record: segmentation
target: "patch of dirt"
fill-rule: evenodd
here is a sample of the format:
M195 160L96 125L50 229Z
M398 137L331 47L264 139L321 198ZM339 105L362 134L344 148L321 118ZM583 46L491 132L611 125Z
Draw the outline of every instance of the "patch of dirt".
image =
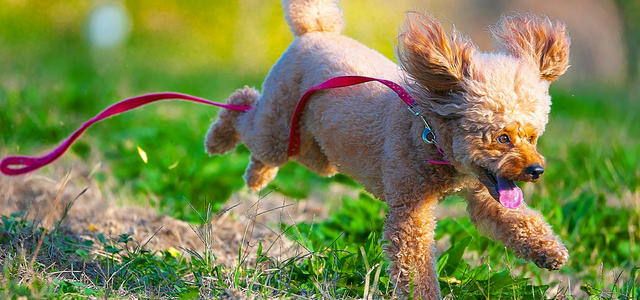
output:
M115 189L115 183L111 182L98 183L92 176L95 171L103 167L99 163L91 170L82 164L72 163L68 181L64 186L57 205L55 201L66 176L62 167L49 167L46 172L42 171L16 177L0 176L0 215L8 216L15 213L24 212L24 217L50 230L62 219L66 206L75 200L60 225L66 232L74 235L81 239L98 241L98 234L115 238L122 234L129 234L134 242L129 246L142 245L151 250L190 249L200 252L206 249L202 239L205 226L196 226L166 215L158 214L155 208L141 206L130 203L126 189ZM262 196L239 192L234 195L221 213L211 216L210 229L212 233L207 243L217 258L219 263L229 266L237 264L238 251L243 243L243 260L251 262L256 251L253 247L260 241L265 245L273 245L268 256L284 259L300 253L301 249L283 236L278 228L278 223L326 218L327 210L315 196L313 200L296 202L274 193Z

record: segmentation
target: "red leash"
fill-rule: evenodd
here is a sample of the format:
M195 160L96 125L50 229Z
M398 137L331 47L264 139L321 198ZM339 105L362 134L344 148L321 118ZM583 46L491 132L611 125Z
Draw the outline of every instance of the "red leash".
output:
M407 104L410 111L416 116L420 117L424 123L429 134L433 134L430 138L422 137L426 142L435 145L439 153L445 156L444 152L437 146L435 135L428 126L425 119L420 114L413 109L416 107L416 102L402 87L395 83L387 80L361 76L343 76L332 78L317 86L313 87L306 91L299 101L295 109L290 130L288 156L297 156L300 152L300 121L303 109L308 101L315 92L319 90L352 86L367 82L376 81L381 83L388 87L396 93L401 100ZM441 161L426 159L425 161L436 164L451 164L447 161Z
M380 82L390 88L397 93L401 100L411 107L415 107L415 100L398 85L390 81L362 76L342 76L332 78L315 87L310 88L301 98L296 106L292 120L290 131L290 137L288 155L291 156L295 156L299 154L300 150L300 123L301 113L308 101L315 92L319 90L335 88L346 87L372 81Z
M62 156L75 141L93 124L107 118L136 108L150 103L163 100L178 99L185 100L222 107L228 109L244 111L252 110L252 106L242 106L223 104L212 102L204 99L184 94L166 92L168 93L157 93L144 95L126 99L109 107L96 116L85 123L68 138L57 148L53 151L45 156L39 157L11 156L7 157L0 162L0 171L6 175L20 175L40 168L52 162ZM23 166L21 167L11 167L13 166Z
M74 142L93 124L107 118L156 101L176 99L184 100L211 105L238 111L248 111L254 108L250 106L243 106L215 103L205 99L184 94L167 92L163 93L148 94L126 99L109 107L99 114L85 123L68 138L57 148L47 155L40 157L10 156L3 159L0 163L0 171L6 175L20 175L40 168L54 161L63 155ZM421 117L427 126L426 122L423 117L413 111L416 101L401 87L392 81L360 76L343 76L329 79L323 83L308 90L299 101L295 109L291 124L288 156L298 155L300 151L300 121L302 112L313 93L319 90L351 86L367 82L376 81L385 85L394 91L408 106L415 115ZM438 164L451 164L445 161L434 161L427 158L427 162ZM425 139L428 143L435 144L435 135L430 141ZM436 144L439 153L444 154Z

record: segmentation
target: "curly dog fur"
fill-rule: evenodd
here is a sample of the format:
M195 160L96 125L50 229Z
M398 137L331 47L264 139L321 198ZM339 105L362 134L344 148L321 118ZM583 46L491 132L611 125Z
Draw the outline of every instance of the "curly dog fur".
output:
M389 212L384 226L385 252L392 263L389 271L401 289L406 291L413 277L415 296L432 299L440 296L435 264L434 231L436 224L433 212L439 201L452 194L459 193L466 199L471 221L483 233L503 243L520 257L531 260L540 267L552 270L562 267L568 259L568 252L541 215L522 202L522 192L512 181L536 182L544 170L545 160L536 150L537 138L544 133L550 109L549 84L565 72L569 65L569 37L564 23L533 13L505 15L491 30L496 44L496 52L480 52L472 42L455 29L448 37L439 22L429 15L416 12L408 12L406 24L399 33L396 52L400 67L380 54L341 34L344 25L341 11L334 0L284 0L286 19L297 38L274 66L264 82L262 93L247 87L233 94L228 102L232 104L250 104L255 108L249 112L222 111L206 136L206 148L210 154L220 154L232 150L237 143L243 142L251 151L251 161L244 178L252 192L263 188L290 158L325 177L340 172L353 177L376 197L389 205ZM417 101L419 109L430 123L450 165L431 164L424 159L443 160L436 147L424 143L421 136L424 125L406 109L395 93L378 83L367 83L350 87L317 92L304 111L301 123L301 154L293 157L287 155L290 124L295 106L305 91L335 76L358 75L389 80L403 85Z

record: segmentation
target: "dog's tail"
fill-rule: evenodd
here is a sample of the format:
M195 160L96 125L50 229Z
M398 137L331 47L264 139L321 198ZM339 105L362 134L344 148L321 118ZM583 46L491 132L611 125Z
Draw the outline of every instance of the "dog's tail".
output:
M212 155L217 154L223 154L228 151L233 150L240 141L241 137L236 128L236 124L239 116L246 112L227 109L223 109L219 110L217 122L213 123L206 136L205 145L207 152ZM228 104L237 105L247 105L254 106L261 96L258 91L245 85L244 89L240 89L230 96L227 102Z
M294 35L299 36L312 32L325 32L340 33L344 27L344 22L342 12L337 4L337 0L283 0L285 13L285 17Z

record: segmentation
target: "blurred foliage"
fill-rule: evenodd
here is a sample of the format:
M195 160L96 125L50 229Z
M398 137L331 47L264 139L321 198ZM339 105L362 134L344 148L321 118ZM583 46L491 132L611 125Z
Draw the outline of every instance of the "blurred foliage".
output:
M113 50L120 56L116 63L127 64L134 62L149 71L172 74L178 76L208 72L212 69L231 71L239 75L264 75L291 42L293 37L284 19L280 1L245 0L229 1L212 1L140 0L136 1L113 1L124 6L129 13L133 25L130 37L122 49ZM4 44L19 44L22 51L21 55L32 54L31 62L36 62L38 55L62 52L70 45L83 45L84 51L91 52L83 42L87 35L86 21L93 9L101 3L73 0L35 1L23 0L8 0L0 2L0 41ZM348 26L345 33L378 50L389 57L393 57L391 38L395 38L398 26L402 21L404 11L401 5L380 1L373 5L368 0L351 0L341 4L344 10L346 22L353 25ZM370 22L370 15L377 15L375 24ZM99 64L103 57L95 57L94 63ZM407 0L401 0L407 7L411 2ZM51 41L63 45L50 45Z
M628 66L627 67L627 72L628 82L631 84L639 84L640 62L640 1L636 0L613 0L617 8L620 15L624 30L624 38L626 43L627 51L626 53Z

